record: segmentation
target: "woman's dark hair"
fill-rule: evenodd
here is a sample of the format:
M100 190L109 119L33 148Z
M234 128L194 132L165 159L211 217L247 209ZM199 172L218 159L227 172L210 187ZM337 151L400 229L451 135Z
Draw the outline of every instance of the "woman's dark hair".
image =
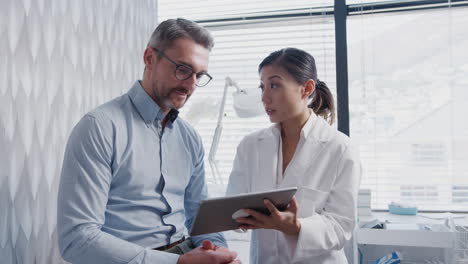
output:
M295 79L297 83L302 84L311 79L315 81L315 87L314 91L310 97L312 100L309 106L313 110L315 114L322 117L329 122L330 125L334 123L335 119L335 109L333 96L326 84L318 79L315 61L314 57L305 51L295 48L285 48L273 52L264 59L259 65L258 69L259 73L263 67L270 65L276 65L283 68Z

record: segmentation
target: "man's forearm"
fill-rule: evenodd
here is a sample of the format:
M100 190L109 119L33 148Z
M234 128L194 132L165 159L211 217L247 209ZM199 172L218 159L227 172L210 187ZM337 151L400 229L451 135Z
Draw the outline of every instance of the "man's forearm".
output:
M68 261L77 264L84 263L88 264L95 263L130 263L134 264L145 263L163 263L172 264L177 263L178 255L144 248L138 245L126 241L101 231L96 227L87 226L89 227L82 227L81 230L76 230L67 234L63 234L59 240L59 244L63 258Z

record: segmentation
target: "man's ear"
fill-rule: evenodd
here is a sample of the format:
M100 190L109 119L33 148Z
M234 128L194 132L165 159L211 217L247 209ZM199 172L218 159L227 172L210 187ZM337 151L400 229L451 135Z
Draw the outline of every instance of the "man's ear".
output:
M143 56L145 67L146 69L151 70L155 63L153 58L154 54L153 49L151 47L147 47L144 52L144 56Z
M313 93L315 89L315 81L311 79L310 79L306 81L303 86L304 87L303 92L303 98L309 98Z

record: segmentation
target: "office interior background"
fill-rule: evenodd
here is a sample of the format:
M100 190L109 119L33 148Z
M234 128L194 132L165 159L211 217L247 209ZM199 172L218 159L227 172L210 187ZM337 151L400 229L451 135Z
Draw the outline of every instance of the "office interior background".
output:
M181 116L190 122L202 136L206 153L210 153L227 75L235 80L242 89L257 89L259 82L257 67L260 61L272 51L285 47L301 48L312 54L317 62L319 78L327 83L334 93L338 108L338 129L349 135L359 147L363 168L361 187L372 191L371 208L376 211L385 210L392 200L416 204L420 211L468 213L468 125L466 121L468 96L468 1L410 0L379 1L375 0L258 1L110 0L0 0L0 120L0 263L64 263L59 254L56 241L56 206L57 190L65 145L71 129L86 112L107 101L126 92L134 81L141 78L143 71L142 55L147 42L157 23L168 18L182 17L199 22L211 31L216 44L211 54L209 70L214 79L208 86L199 88L181 111ZM206 163L206 175L211 196L223 196L237 145L244 135L270 125L267 115L251 118L238 118L233 109L232 90L228 90L223 117L223 129L214 160L219 169L219 175ZM228 233L230 241L248 241L248 236Z

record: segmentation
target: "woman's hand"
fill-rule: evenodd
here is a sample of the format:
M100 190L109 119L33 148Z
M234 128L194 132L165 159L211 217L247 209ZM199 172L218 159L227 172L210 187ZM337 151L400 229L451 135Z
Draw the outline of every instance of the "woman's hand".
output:
M264 202L266 206L270 212L270 215L266 215L251 209L243 209L252 217L245 217L237 218L236 221L241 224L240 229L257 229L261 228L266 229L275 229L280 231L288 235L298 235L301 229L301 225L297 218L298 206L297 201L294 196L288 207L285 211L279 211L269 200L265 199Z

